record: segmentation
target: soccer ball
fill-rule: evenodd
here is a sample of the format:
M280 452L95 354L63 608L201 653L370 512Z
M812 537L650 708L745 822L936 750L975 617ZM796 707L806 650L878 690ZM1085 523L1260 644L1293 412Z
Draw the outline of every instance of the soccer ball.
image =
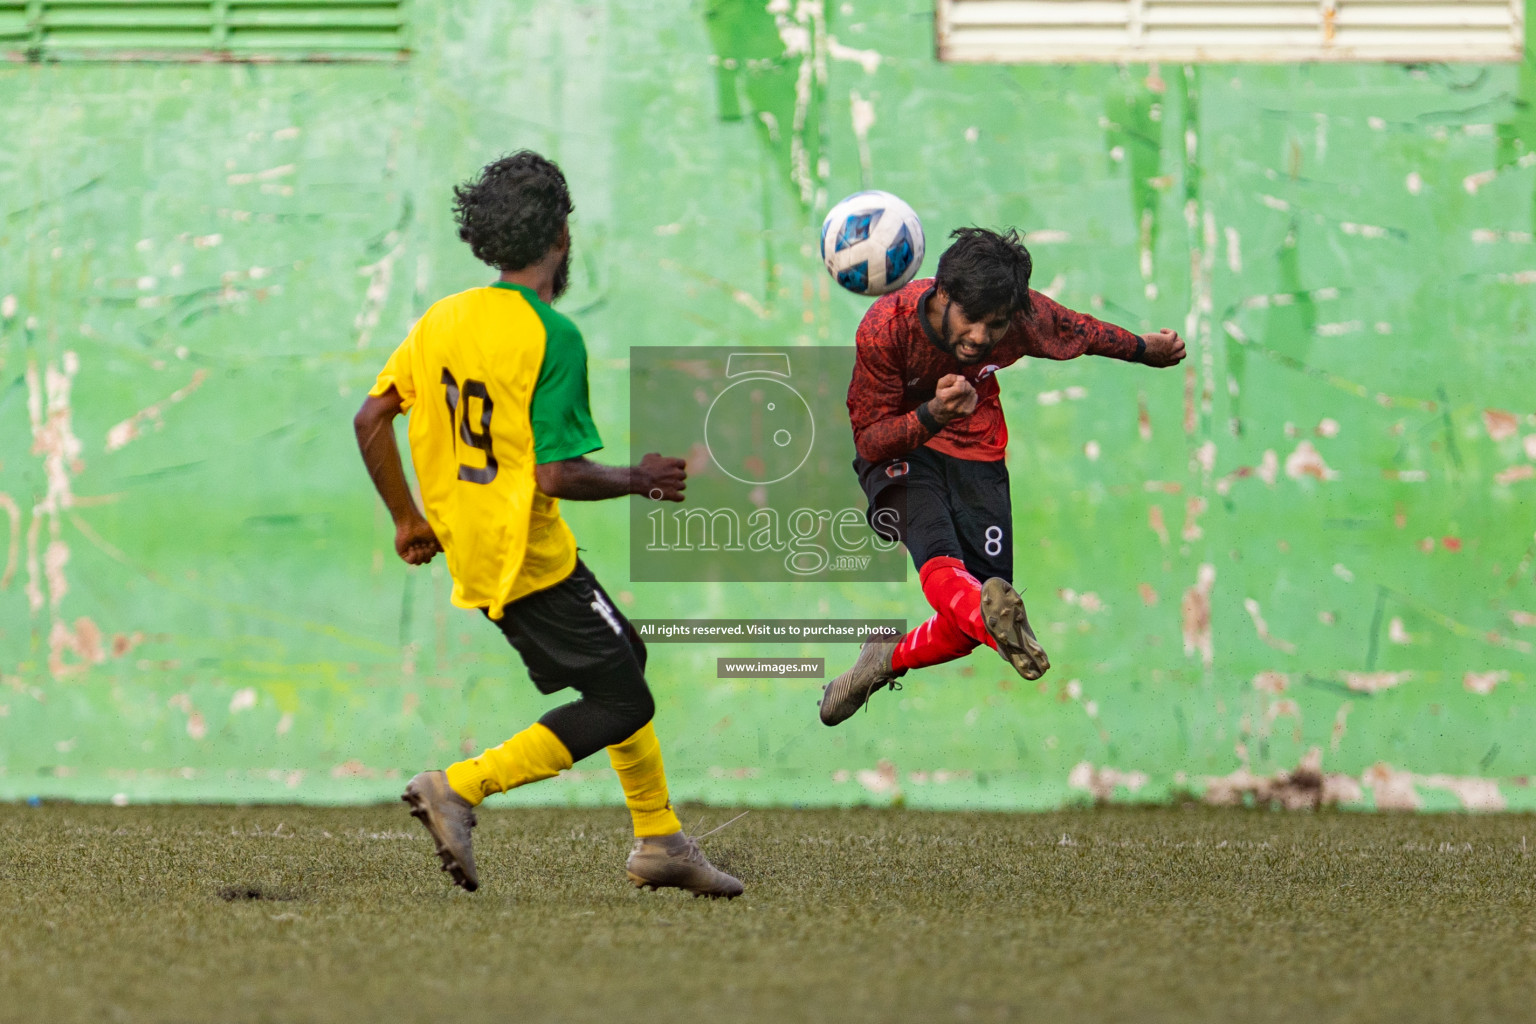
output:
M924 255L924 236L919 218L908 204L892 193L876 190L854 193L836 204L824 220L821 235L822 257L828 270L841 286L855 293L872 296L882 295L897 290L915 277Z

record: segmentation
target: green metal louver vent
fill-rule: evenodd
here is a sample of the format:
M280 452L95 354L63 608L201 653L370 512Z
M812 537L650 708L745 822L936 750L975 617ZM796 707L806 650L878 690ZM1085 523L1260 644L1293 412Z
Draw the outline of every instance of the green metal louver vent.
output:
M370 60L402 58L407 52L405 0L85 0L0 0L0 58L11 60Z

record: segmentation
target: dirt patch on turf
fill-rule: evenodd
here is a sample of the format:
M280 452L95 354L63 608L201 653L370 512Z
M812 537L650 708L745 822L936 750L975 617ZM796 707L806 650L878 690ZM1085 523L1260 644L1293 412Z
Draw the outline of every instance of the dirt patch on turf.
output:
M225 887L218 890L218 897L227 902L258 901L273 901L286 902L298 899L297 894L285 889L256 885L238 885Z

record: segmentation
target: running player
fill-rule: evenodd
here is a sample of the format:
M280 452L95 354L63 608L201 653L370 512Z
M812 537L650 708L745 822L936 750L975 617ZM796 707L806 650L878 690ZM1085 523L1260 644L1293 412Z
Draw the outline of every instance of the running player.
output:
M413 777L402 796L431 834L446 872L468 891L479 885L471 844L475 806L488 796L556 775L604 747L620 780L637 837L626 867L635 886L684 888L698 895L733 898L743 892L740 881L712 866L682 829L670 803L658 741L651 723L655 705L644 676L646 646L578 556L573 534L560 516L558 500L600 500L635 494L682 502L685 483L684 460L649 454L631 468L598 465L584 456L602 447L589 410L585 346L576 325L549 305L564 292L569 274L571 200L565 179L555 163L524 150L494 162L454 191L459 234L478 258L500 271L499 281L442 299L426 312L384 367L354 422L362 457L396 525L395 548L405 562L419 566L444 551L454 583L453 604L482 612L519 652L536 687L547 695L571 686L581 695L480 756ZM408 437L425 513L418 509L406 483L393 429L393 418L410 410Z
M939 261L935 278L915 281L873 303L857 331L855 365L847 399L858 458L853 462L869 504L868 521L883 536L906 544L935 615L897 642L869 640L851 669L826 686L820 706L821 721L830 726L846 720L876 692L909 670L956 660L982 644L995 650L1026 679L1038 679L1050 665L1029 624L1023 602L1014 588L1011 495L1004 457L1008 438L995 373L1025 356L1063 360L1091 354L1159 367L1173 366L1185 357L1185 344L1172 329L1141 336L1067 309L1028 287L1033 261L1016 233L963 227Z

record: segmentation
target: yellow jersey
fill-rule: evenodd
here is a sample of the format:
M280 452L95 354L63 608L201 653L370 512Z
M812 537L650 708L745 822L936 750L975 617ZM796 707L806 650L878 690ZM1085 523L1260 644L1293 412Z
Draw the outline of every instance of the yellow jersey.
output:
M567 578L577 559L574 535L560 516L558 501L537 490L534 466L586 454L603 447L590 414L584 341L573 323L524 286L499 282L446 297L431 306L388 360L370 393L382 396L393 386L409 414L408 439L426 516L442 545L454 583L452 602L460 607L484 609L497 620L508 603Z

